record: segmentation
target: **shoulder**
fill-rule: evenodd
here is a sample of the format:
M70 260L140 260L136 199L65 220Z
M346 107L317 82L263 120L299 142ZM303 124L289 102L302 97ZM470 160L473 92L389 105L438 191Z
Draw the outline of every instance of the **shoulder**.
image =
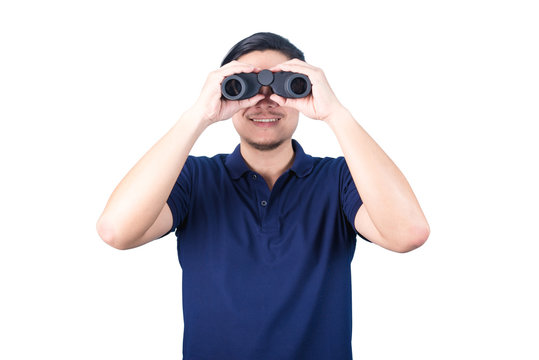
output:
M317 177L322 176L334 176L340 173L342 168L347 168L344 157L320 157L311 155L305 152L297 140L292 140L292 143L296 156L294 163L291 170L293 171L301 177L309 175L309 176L314 175Z
M222 173L227 172L225 171L222 158L227 156L225 155L217 155L212 157L202 156L197 156L189 155L187 158L177 179L177 184L192 184L189 186L194 186L202 182L211 182Z
M197 165L201 166L214 164L219 163L223 163L229 155L227 154L217 154L211 157L207 156L202 156L190 155L187 157L186 164L190 163L191 164L196 166Z
M348 167L344 157L339 157L335 158L331 157L313 157L313 173L320 175L341 177L343 174L349 173Z
M228 154L218 154L211 157L205 156L199 156L189 155L185 163L184 167L191 171L195 172L206 171L218 171L224 168L224 164Z

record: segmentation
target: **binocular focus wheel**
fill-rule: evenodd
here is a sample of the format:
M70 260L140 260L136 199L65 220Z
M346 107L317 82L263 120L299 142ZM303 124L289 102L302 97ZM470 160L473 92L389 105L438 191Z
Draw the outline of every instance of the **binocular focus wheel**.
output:
M274 81L274 77L273 73L269 70L265 69L258 73L257 79L261 86L267 86L269 85Z

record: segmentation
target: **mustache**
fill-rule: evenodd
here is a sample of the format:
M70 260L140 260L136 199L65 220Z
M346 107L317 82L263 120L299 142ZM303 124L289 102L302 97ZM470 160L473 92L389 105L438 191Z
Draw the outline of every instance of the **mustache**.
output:
M255 111L248 113L245 114L246 117L255 117L262 116L267 117L265 116L270 115L276 118L281 118L285 117L285 113L273 110L266 110L264 111Z

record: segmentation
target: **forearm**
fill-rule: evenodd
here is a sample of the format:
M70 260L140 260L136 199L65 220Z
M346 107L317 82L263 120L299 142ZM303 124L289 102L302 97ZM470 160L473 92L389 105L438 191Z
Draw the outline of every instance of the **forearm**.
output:
M385 153L340 103L332 90L322 70L297 59L293 59L270 69L274 71L291 71L307 75L312 83L312 92L310 96L299 99L286 99L274 94L270 98L280 105L293 107L310 118L325 121L334 132L341 147L357 189L363 201L354 221L354 225L358 231L368 230L369 236L376 238L374 242L395 251L408 251L422 244L428 236L429 230L428 225L416 198L405 177Z
M177 122L136 164L121 181L112 194L98 222L98 231L102 238L109 243L122 244L129 244L142 236L154 223L164 206L168 197L193 145L205 128L202 122L193 115L187 111Z
M171 227L170 211L167 212L166 201L183 167L193 145L205 128L213 123L227 119L240 110L256 104L264 96L259 94L249 99L238 101L227 101L222 99L220 84L225 77L237 73L254 71L254 66L234 61L210 73L198 99L191 109L185 113L166 135L157 142L129 172L113 192L97 225L98 232L102 239L116 248L128 248L141 245L155 238L167 230L168 221Z
M402 248L402 242L409 242L420 243L422 238L428 236L428 225L420 206L407 180L399 169L380 147L344 108L326 120L338 139L358 192L362 198L364 206L372 223L383 239L386 246L391 248Z

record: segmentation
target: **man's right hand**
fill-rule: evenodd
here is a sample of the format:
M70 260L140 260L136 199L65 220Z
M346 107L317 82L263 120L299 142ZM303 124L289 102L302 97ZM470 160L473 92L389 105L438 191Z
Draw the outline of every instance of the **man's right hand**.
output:
M239 73L249 73L254 72L258 73L262 70L248 64L241 63L237 61L233 61L214 71L209 74L197 101L189 111L194 117L199 119L204 122L205 126L209 126L213 123L231 118L234 114L240 110L254 105L264 98L264 95L258 94L251 98L237 101L231 101L222 97L221 90L221 82L228 76Z
M113 192L97 224L98 233L105 242L118 249L126 249L140 246L165 234L172 226L172 215L166 201L183 167L193 145L205 128L215 122L227 119L243 108L253 106L265 96L260 94L249 99L238 101L225 100L221 95L221 82L229 75L244 72L257 72L261 70L252 66L234 61L210 73L199 97L194 106L180 117L177 122L137 163L128 173Z

